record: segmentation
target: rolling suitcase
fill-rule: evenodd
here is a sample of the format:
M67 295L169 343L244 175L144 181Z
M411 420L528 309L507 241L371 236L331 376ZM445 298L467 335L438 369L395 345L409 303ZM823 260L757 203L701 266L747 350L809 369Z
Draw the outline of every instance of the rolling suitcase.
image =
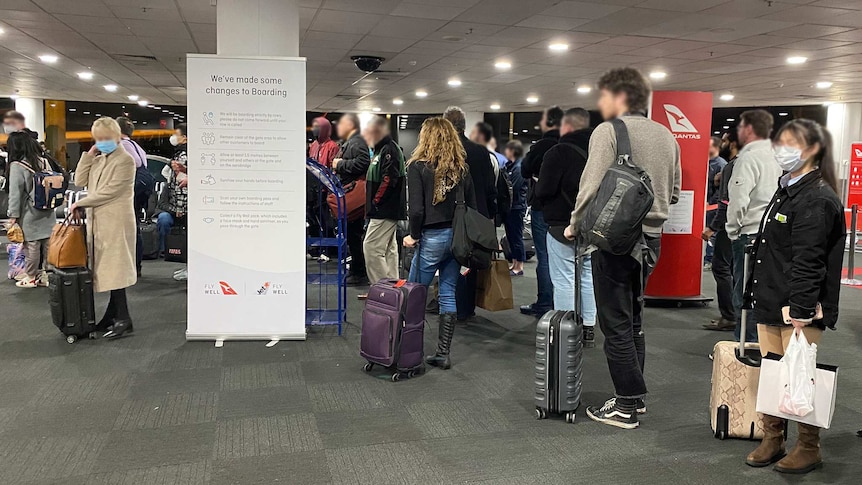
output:
M71 344L83 337L95 338L96 328L92 271L86 268L69 268L65 269L55 268L49 275L49 302L53 322L66 337L67 342Z
M757 392L760 373L760 349L758 343L746 343L745 338L747 323L748 305L743 305L741 316L740 341L722 341L715 344L713 352L713 367L711 380L710 411L711 427L715 437L722 440L727 438L762 439L764 435L762 418L756 411ZM749 248L745 248L743 281L747 284L749 264Z
M581 260L579 255L575 278L575 312L550 310L538 322L536 332L535 397L537 419L545 419L550 413L565 414L566 423L574 423L580 402L582 388L583 334L583 320L581 314L580 276Z
M360 354L367 362L364 368L366 372L371 371L376 364L393 371L392 381L397 381L403 376L412 377L424 369L423 357L426 293L426 287L418 283L409 283L404 280L384 279L371 286L362 315L362 324L360 346Z
M149 260L158 259L159 253L159 235L157 225L150 221L139 221L138 223L143 243L142 248L142 259Z

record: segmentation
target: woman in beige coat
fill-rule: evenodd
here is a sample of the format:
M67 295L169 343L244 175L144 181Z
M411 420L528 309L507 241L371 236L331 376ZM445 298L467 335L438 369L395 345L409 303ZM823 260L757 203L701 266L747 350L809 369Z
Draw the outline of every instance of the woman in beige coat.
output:
M136 221L133 204L135 173L135 164L131 156L120 146L121 132L118 123L112 118L100 118L93 124L92 134L96 144L88 152L83 154L75 172L75 185L87 187L87 196L72 206L71 210L86 209L89 254L96 292L110 291L110 300L104 316L99 323L99 328L108 330L103 337L116 338L134 331L128 309L125 288L136 284Z

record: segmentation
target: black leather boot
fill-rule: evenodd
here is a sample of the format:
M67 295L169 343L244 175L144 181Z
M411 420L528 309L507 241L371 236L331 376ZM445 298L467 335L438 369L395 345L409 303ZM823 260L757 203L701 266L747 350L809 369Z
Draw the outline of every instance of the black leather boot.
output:
M439 333L437 349L435 355L426 356L426 364L443 369L447 369L451 368L451 363L449 355L451 343L454 332L457 317L455 313L447 313L439 315Z
M131 319L127 320L114 320L114 323L110 330L103 335L103 338L110 339L114 339L122 337L127 334L131 334L134 330L133 325Z

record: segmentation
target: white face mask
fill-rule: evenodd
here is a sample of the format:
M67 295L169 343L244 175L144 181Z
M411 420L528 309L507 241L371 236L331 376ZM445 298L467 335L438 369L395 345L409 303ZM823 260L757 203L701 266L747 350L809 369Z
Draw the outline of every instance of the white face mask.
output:
M173 134L169 139L169 141L172 146L178 146L179 144L179 140L176 134Z
M3 127L5 134L10 134L15 132L18 131L17 127L13 125L5 124L4 123Z
M806 163L802 159L802 150L800 149L784 145L777 145L773 147L775 160L784 171L788 172L792 172L802 167Z

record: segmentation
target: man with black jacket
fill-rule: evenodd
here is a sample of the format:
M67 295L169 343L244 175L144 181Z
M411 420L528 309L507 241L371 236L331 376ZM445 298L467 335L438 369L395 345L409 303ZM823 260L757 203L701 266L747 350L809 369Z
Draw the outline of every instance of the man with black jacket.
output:
M496 181L490 152L485 147L472 142L465 136L466 124L465 112L459 107L451 106L444 112L443 117L452 123L458 133L466 154L466 159L475 192L477 211L484 216L494 220L496 211L497 197ZM475 299L477 271L471 270L466 275L459 278L456 290L457 319L462 320L472 317L475 313Z
M581 176L587 163L590 137L590 113L582 108L573 108L566 111L561 124L561 137L558 144L549 149L544 156L538 180L534 186L534 198L542 204L544 216L549 229L546 241L548 250L550 276L553 284L554 310L575 311L576 290L580 288L581 304L580 308L584 326L583 342L585 347L595 347L596 307L593 286L590 255L582 258L579 284L575 284L576 272L576 245L564 236L564 232L569 223L578 193Z
M539 179L543 158L547 151L558 143L560 135L560 124L564 114L563 110L557 106L553 106L544 111L540 124L544 136L533 145L523 160L521 169L523 178L529 182L528 201L531 207L531 223L533 240L536 252L537 262L536 272L537 276L537 302L519 307L522 314L541 316L553 307L553 287L550 275L547 245L546 240L548 232L548 226L544 217L542 201L536 199L534 192L535 184Z
M369 146L373 146L373 154L367 174L366 199L366 215L369 220L363 246L368 277L372 283L382 279L399 277L399 254L396 233L398 221L406 219L406 173L404 157L399 147L390 136L388 122L384 117L374 116L365 128L364 136Z
M358 116L352 113L346 113L340 119L337 126L338 136L344 141L337 156L333 161L333 170L339 178L343 187L361 178L365 178L370 164L370 155L368 146L360 133L360 122ZM350 274L347 280L348 285L363 285L368 283L363 250L364 228L365 221L363 217L347 223L347 241L351 256Z
M720 173L720 184L718 194L717 208L714 216L702 233L703 240L708 242L714 236L714 244L711 270L716 283L716 290L719 309L721 316L718 320L713 320L708 324L702 326L708 330L722 331L735 329L737 320L733 300L733 257L731 241L725 229L725 224L727 220L727 209L729 200L728 187L735 163L735 158L724 166Z

